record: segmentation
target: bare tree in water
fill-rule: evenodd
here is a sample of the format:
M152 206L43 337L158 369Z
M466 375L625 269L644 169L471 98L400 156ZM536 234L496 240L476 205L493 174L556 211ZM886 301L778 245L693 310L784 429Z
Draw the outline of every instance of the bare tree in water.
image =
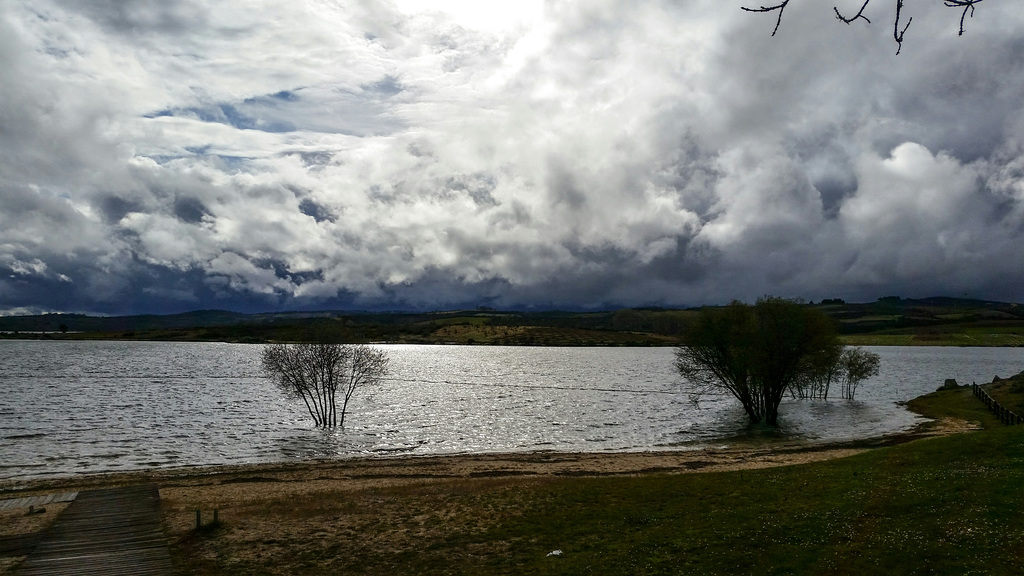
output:
M880 358L877 354L857 348L833 348L818 358L819 368L805 372L805 377L796 380L790 387L791 394L795 397L803 399L822 399L827 400L833 383L841 383L841 397L848 400L854 400L858 385L863 381L879 374Z
M859 383L868 378L879 374L880 362L880 357L876 354L864 350L860 348L853 348L845 351L840 359L841 373L843 377L842 390L842 398L853 400Z
M385 351L362 345L351 345L322 342L291 344L269 344L263 348L261 356L263 370L286 395L302 399L317 428L344 428L346 412L351 399L357 391L365 387L377 385L387 375L389 359Z

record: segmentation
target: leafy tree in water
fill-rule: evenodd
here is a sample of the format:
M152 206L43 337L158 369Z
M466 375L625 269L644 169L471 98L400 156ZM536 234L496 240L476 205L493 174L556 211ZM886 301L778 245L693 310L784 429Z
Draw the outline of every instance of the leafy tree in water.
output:
M323 428L344 427L346 413L349 402L357 390L369 386L377 385L387 374L389 360L385 352L368 346L339 344L321 341L295 344L269 344L263 348L261 356L263 370L286 395L302 399L316 426Z
M797 301L765 296L752 306L737 301L721 308L704 308L685 334L683 344L676 349L676 366L682 376L697 388L698 394L725 390L740 401L751 422L777 426L779 405L786 392L824 386L827 395L827 384L842 374L850 377L843 364L844 355L834 322L821 311ZM858 381L864 377L864 371L851 375Z

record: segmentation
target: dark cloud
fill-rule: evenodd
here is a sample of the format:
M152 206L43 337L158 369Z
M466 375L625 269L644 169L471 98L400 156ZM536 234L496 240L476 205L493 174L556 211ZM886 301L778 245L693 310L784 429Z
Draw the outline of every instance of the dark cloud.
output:
M337 218L330 210L323 206L308 198L306 198L299 202L299 210L307 216L314 218L318 223L323 222L335 222Z
M137 212L141 210L142 206L134 201L122 198L118 196L111 195L109 196L101 196L98 200L97 204L103 215L106 224L115 224L123 219L129 212Z
M176 200L173 208L175 216L184 222L190 224L196 224L202 222L203 218L209 215L208 211L201 201L195 198L187 197L183 197Z
M304 4L254 2L242 10L230 3L18 1L3 5L0 31L0 310L54 310L127 313L196 309L433 308L464 306L592 308L625 305L684 305L776 294L814 299L947 294L1009 299L1024 278L1017 255L1024 236L1024 45L1018 33L1024 17L1006 0L981 4L964 37L956 37L958 19L942 6L914 6L914 23L898 58L884 14L848 27L834 21L830 6L793 2L775 38L769 20L714 1L555 3L514 18L519 5L495 19L474 8L426 10L419 2Z
M135 0L128 2L121 0L92 0L85 2L74 0L63 0L56 3L66 10L81 13L92 21L117 34L130 34L134 35L158 33L175 35L187 32L194 32L207 26L209 11L204 3L187 1L168 2L157 0Z

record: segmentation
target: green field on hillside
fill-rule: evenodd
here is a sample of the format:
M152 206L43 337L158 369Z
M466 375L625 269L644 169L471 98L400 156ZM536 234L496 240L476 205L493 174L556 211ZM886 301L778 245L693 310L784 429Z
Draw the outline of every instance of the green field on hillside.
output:
M646 308L575 312L571 311L518 312L484 309L406 313L337 311L242 314L220 311L201 311L163 316L96 317L60 314L0 317L0 338L87 339L118 339L245 342L298 341L325 335L339 342L489 345L602 346L669 346L678 344L687 327L697 314L697 309ZM815 305L836 321L844 342L850 345L913 346L1024 346L1024 309L1016 304L947 298L911 299L883 298L871 303L839 303L833 300Z

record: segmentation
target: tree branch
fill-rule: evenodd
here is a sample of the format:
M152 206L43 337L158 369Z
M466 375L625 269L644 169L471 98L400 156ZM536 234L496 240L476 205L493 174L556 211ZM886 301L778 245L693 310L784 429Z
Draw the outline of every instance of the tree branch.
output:
M968 11L970 11L970 15L973 19L974 11L974 5L982 1L983 0L944 0L944 6L956 8L963 7L964 9L960 21L960 27L958 36L962 36L964 33L964 21L967 15Z
M900 23L905 0L897 0L893 34L894 39L898 45L897 54L901 52L904 36L912 21L912 17L908 18L901 30ZM973 19L975 5L984 0L943 0L945 6L953 8L963 8L960 21L959 35L963 36L965 20L969 14ZM780 26L784 11L790 0L782 0L779 4L755 8L740 6L743 11L759 13L778 12L776 23L771 36L775 36ZM857 20L862 19L870 24L871 21L864 13L871 0L864 0L860 9L852 16L844 16L837 7L833 7L836 18L846 24L850 24Z
M897 55L901 52L904 35L912 21L912 17L908 19L902 31L899 30L899 24L901 13L903 6L903 0L897 0L896 11L896 15L894 23L894 38L897 44L898 44Z
M871 22L863 13L866 8L871 0L865 0L865 2L857 13L857 14L852 17L848 18L843 16L839 11L837 7L833 7L837 18L847 24L851 24L853 22L858 19L863 19L870 24Z
M776 24L772 34L773 38L779 28L784 11L790 0L785 0L777 5L768 7L762 6L759 8L755 8L741 7L742 10L750 12L759 12L763 13L778 10L778 16Z

